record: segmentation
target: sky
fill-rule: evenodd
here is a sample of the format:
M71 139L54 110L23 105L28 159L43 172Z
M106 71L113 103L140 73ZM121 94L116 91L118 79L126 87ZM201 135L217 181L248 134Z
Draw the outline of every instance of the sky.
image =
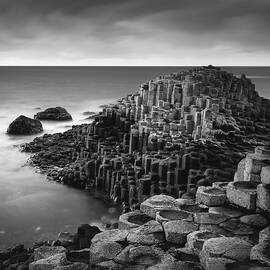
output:
M53 65L106 66L122 65L127 66L169 66L206 65L210 64L223 66L230 65L258 65L270 66L270 0L0 0L0 65L30 65L49 66Z

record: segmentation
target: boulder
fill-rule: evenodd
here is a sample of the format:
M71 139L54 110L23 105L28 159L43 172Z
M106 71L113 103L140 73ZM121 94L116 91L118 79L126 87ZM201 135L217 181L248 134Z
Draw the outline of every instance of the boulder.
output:
M37 113L34 117L35 119L42 120L52 120L61 121L72 120L72 118L70 114L64 108L60 107L56 107L54 108L49 108L44 111L40 112Z
M218 237L216 238L212 238L205 241L202 250L200 254L200 259L201 263L206 270L210 270L214 269L225 270L226 268L226 264L236 262L242 262L248 260L250 256L250 252L252 245L246 241L236 237Z
M197 230L198 229L198 225L197 225L192 222L185 220L172 220L174 221L169 221L164 224L164 229L166 240L171 243L179 244L180 245L184 245L187 241L187 235L192 232Z
M25 116L21 115L12 122L9 126L7 130L8 135L9 134L16 135L30 135L38 133L43 132L43 128L41 122L35 119L32 119Z
M90 265L99 263L105 261L111 260L115 258L123 249L122 245L118 244L120 243L105 241L107 242L95 242L91 245L90 250Z

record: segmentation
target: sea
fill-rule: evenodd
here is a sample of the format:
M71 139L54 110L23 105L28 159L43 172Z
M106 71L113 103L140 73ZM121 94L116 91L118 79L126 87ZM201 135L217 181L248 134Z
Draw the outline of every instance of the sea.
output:
M48 181L44 175L38 173L26 164L30 154L20 153L19 148L20 144L31 141L35 136L11 136L6 133L9 124L20 115L31 117L38 112L49 107L60 106L66 108L71 114L74 120L66 122L43 121L44 133L52 133L65 131L75 124L89 123L83 112L98 112L100 105L111 103L124 96L137 90L141 84L160 75L168 74L188 69L192 67L179 67L0 67L0 250L22 243L28 246L37 241L55 238L60 231L66 231L75 232L78 224L86 223L98 225L115 220L119 213L117 209L94 197L86 191L71 188L61 184ZM236 75L245 74L255 83L257 91L264 97L270 98L270 67L248 67L224 67L222 68Z

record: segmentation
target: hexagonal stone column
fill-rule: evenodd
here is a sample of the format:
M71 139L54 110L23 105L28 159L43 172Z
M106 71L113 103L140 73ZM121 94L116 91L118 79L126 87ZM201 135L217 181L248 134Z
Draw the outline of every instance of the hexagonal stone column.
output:
M227 197L228 199L231 203L249 210L256 210L256 206L257 188L257 184L253 182L241 181L237 181L239 182L230 182L227 187Z
M257 186L257 207L267 212L270 212L270 187L266 187L261 184Z
M227 198L226 196L226 192L222 189L214 187L206 187L202 186L198 188L196 195L196 202L200 204L203 204L209 206L221 206L225 203Z
M198 229L198 225L192 222L185 220L175 220L167 222L164 225L165 237L168 242L177 244L182 245L184 245L187 241L187 235L192 232L197 230Z
M266 166L262 168L260 176L261 176L261 181L264 186L268 186L269 185L270 187L270 166Z
M226 264L236 262L242 262L248 260L250 256L250 252L252 245L248 242L242 239L235 237L219 237L215 238L212 238L205 241L202 250L200 254L200 259L201 263L206 270L226 270Z

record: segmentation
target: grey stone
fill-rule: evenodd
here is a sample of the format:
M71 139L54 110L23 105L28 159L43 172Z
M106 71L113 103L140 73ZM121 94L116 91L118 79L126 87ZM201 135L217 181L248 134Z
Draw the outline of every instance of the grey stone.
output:
M61 254L64 253L65 255L66 249L64 247L60 246L50 247L52 246L42 246L34 250L34 260L36 261L38 260L47 258L57 254Z
M265 227L268 223L267 219L261 215L259 214L252 214L250 215L242 216L240 219L240 221L248 225L256 227Z
M194 231L187 235L187 246L191 249L192 249L194 253L199 255L200 251L201 252L204 242L209 239L217 237L220 237L221 235L213 233L209 231L203 231L199 230L201 231Z
M270 240L270 226L267 227L259 232L259 242L261 242L265 240L269 240L268 239Z
M129 232L128 230L113 229L111 230L107 230L95 235L92 239L92 243L99 242L106 242L104 241L113 242L121 242L125 241Z
M155 221L149 221L149 222L137 228L133 229L130 230L126 240L130 243L137 243L143 245L152 245L162 243L165 241L164 233L161 224Z
M249 153L248 155L247 153L246 159L245 170L249 173L260 174L261 172L262 167L263 167L269 164L270 156L269 154L267 154Z
M43 132L43 128L41 122L38 120L29 118L25 116L21 115L12 122L9 126L7 130L8 135L9 134L18 135L29 135L38 133Z
M255 210L256 208L257 187L256 183L252 182L243 181L239 182L230 182L227 187L227 197L229 201L231 203L249 210Z
M261 180L262 184L266 186L266 185L270 185L270 166L266 166L262 168L260 176L261 176Z
M230 237L234 236L235 235L231 232L222 228L218 225L205 224L201 224L203 225L200 225L199 229L203 231L209 231L213 233L218 235Z
M147 268L147 270L184 270L202 270L202 268L200 264L195 262L185 261L173 261L175 262L165 263L161 263L151 267Z
M250 258L252 260L257 260L266 264L269 266L270 266L270 240L268 239L269 240L265 240L256 245L251 249Z
M118 244L120 243L112 242L107 242L109 241L103 242L98 242L100 241L92 243L92 244L90 248L90 264L96 264L105 261L111 260L115 258L123 249L122 245Z
M270 187L265 187L261 184L257 186L257 207L267 212L270 212Z
M208 187L200 186L197 191L196 196L196 202L200 204L203 204L207 206L221 206L225 203L227 198L226 196L226 192L222 189L214 187Z
M183 245L186 243L187 239L187 235L192 232L197 230L199 226L194 223L186 220L173 220L175 221L170 221L165 223L164 226L165 236L167 241L171 243L180 244L178 245Z
M120 215L119 220L119 229L129 229L138 227L146 223L151 220L151 218L145 214L138 210L130 212Z
M206 240L203 246L202 250L200 254L200 260L204 268L208 270L217 269L226 269L226 264L236 261L240 262L248 260L250 256L250 252L252 245L246 241L243 240L236 237L219 237L217 238L213 238Z
M221 214L211 213L195 213L194 216L194 222L200 224L209 224L216 225L221 223L227 220L228 220L229 217Z
M60 253L44 258L33 262L29 264L29 270L51 270L57 267L63 266L68 264L65 253Z
M238 209L230 207L226 207L220 206L222 207L210 207L209 209L209 213L213 213L220 214L227 216L231 218L236 218L244 215L244 213Z
M54 270L88 270L89 267L88 264L79 262L75 262L77 263L73 263L65 266L59 266L53 269Z
M141 211L147 215L153 218L157 217L156 216L156 212L163 210L177 210L179 209L177 205L176 200L172 197L165 195L155 195L141 203L140 208Z
M192 214L186 211L180 210L162 210L156 213L156 221L160 223L166 222L172 220L176 220L187 219L191 221L193 220Z
M254 229L250 226L242 222L238 219L231 219L219 224L219 226L228 231L236 235L250 235L254 234Z

